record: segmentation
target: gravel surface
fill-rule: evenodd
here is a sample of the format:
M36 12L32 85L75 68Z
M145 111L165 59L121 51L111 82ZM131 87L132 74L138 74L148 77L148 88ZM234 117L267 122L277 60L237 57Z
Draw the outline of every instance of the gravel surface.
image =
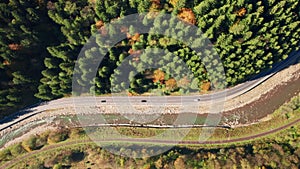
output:
M228 111L234 109L244 106L250 103L260 99L261 96L267 93L272 90L277 86L286 84L293 79L298 79L300 76L300 63L298 63L298 64L290 66L290 67L279 72L264 82L260 85L248 92L240 96L225 102L224 111Z

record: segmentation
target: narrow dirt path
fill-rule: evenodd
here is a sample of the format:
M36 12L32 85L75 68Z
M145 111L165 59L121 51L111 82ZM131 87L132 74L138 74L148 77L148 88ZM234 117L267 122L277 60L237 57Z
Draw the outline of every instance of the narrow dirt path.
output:
M300 122L300 119L298 119L286 125L285 125L272 130L261 133L255 135L234 139L225 140L209 141L205 141L201 142L197 141L181 141L177 144L192 144L196 145L211 144L216 144L233 143L243 141L249 141L249 140L261 137L278 132L294 125ZM51 145L44 148L40 150L30 152L16 159L14 159L6 163L0 167L2 169L8 168L21 161L29 158L45 151L53 150L60 147L66 146L70 146L78 144L90 143L94 142L90 140L73 140L75 141L70 141L63 143L58 144L60 145ZM176 144L178 143L170 140L161 140L141 139L104 139L102 140L97 140L97 142L110 142L114 141L129 142L148 143L169 144Z

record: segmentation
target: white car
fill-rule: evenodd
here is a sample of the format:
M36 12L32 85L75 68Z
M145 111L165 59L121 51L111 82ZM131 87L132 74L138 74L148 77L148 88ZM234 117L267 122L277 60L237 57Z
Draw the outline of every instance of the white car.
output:
M200 98L198 98L193 100L196 102L199 102L200 100Z

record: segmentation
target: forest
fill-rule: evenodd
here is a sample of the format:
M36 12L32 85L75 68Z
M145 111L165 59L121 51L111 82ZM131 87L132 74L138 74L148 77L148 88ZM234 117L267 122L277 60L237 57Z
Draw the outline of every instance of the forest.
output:
M93 34L113 34L113 32L105 32L105 25L117 19L131 14L149 12L153 14L152 19L155 20L155 12L161 12L175 16L189 25L197 26L199 30L208 38L219 56L225 71L226 86L232 86L238 84L259 73L270 68L275 64L287 58L291 52L299 49L300 27L300 3L296 0L263 0L259 1L243 0L232 1L224 0L217 1L212 0L97 0L1 0L0 5L0 109L2 117L19 108L44 100L50 100L71 95L74 68L78 56L82 48ZM92 84L90 90L94 91L97 95L115 92L121 92L125 89L128 95L137 95L158 89L161 95L169 95L173 93L186 94L194 91L203 92L216 88L216 84L209 76L208 68L213 66L217 63L208 57L201 59L199 54L186 45L174 39L162 36L149 34L140 34L128 26L121 30L128 37L109 49L98 68L96 77L91 81L87 80L88 70L84 64L84 60L77 61L82 69L82 76L75 81L79 85L84 85L85 80ZM133 56L130 62L133 66L142 67L147 54L140 53L141 49L159 48L171 52L173 56L165 56L170 60L183 60L195 78L192 82L186 77L177 77L170 74L167 70L157 69L151 69L143 70L134 76L129 84L112 85L115 74L122 76L122 72L117 72L117 68L128 56ZM97 48L86 51L87 58L102 52ZM169 23L165 20L156 20L153 26L159 27ZM176 67L177 75L184 69L181 67ZM189 88L183 86L189 84Z

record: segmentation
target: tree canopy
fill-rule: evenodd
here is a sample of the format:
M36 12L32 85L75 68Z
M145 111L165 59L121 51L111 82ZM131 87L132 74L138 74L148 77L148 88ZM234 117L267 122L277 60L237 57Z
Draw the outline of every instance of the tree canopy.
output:
M82 0L76 1L66 0L40 1L30 0L25 1L17 0L5 0L0 2L0 76L1 80L0 89L0 112L5 111L18 105L25 105L34 102L38 99L49 100L71 94L72 78L74 67L79 53L92 34L98 32L104 36L114 34L119 31L127 37L109 49L100 65L95 78L88 79L90 70L85 64L85 60L78 61L82 69L81 78L77 80L79 85L90 79L91 90L98 94L111 93L112 84L111 80L113 74L123 74L115 69L127 58L132 57L130 64L138 69L142 69L146 62L154 62L150 55L144 55L142 51L146 49L157 48L169 51L172 55L165 57L172 61L183 60L197 79L189 82L188 78L176 79L177 74L181 74L184 69L180 66L168 65L174 69L175 75L169 74L170 70L161 70L156 68L152 70L143 70L136 75L130 85L120 84L119 89L127 88L128 92L141 94L160 87L167 94L180 91L188 92L189 88L184 88L181 84L189 84L200 91L214 89L216 82L211 81L211 76L221 78L222 74L218 72L211 73L207 70L219 64L218 61L208 56L215 55L206 49L198 53L194 51L187 45L175 39L159 35L147 34L141 34L132 27L121 27L120 30L105 29L105 25L127 15L144 12L150 12L149 19L155 19L159 11L176 16L187 24L197 26L210 41L220 58L225 69L226 83L230 86L243 82L250 77L270 68L275 64L287 58L289 54L299 48L300 28L299 2L295 0L233 1L196 0L192 1L182 0L108 0L94 1ZM187 28L181 25L175 25L170 20L156 19L153 25L160 29L166 28L165 33L175 32L179 36L184 35ZM84 54L91 58L103 52L98 49L88 49ZM192 46L200 49L203 39L194 39ZM141 22L145 25L149 21L145 20ZM205 54L209 57L201 57Z

